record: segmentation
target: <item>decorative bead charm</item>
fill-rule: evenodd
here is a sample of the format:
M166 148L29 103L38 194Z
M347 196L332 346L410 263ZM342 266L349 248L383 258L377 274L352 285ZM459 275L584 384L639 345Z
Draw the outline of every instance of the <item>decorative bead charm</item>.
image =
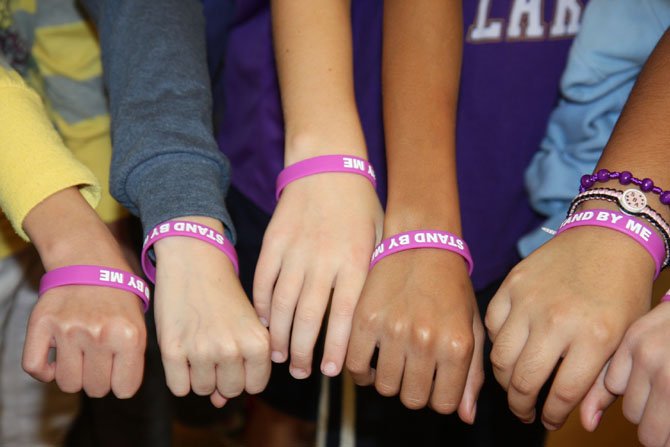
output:
M638 213L642 211L646 208L647 204L647 199L643 192L636 189L626 189L620 199L620 204L624 211L631 213Z
M660 200L662 204L666 205L670 205L670 191L664 191L664 192L660 194Z
M630 184L633 176L631 175L633 174L628 171L625 171L621 172L619 177L619 181L622 185L626 185Z
M606 169L602 169L598 171L596 175L599 182L606 182L610 180L609 173L610 172Z
M653 181L649 178L644 178L646 179L643 179L641 184L640 187L642 191L647 192L651 191L654 187L654 185Z

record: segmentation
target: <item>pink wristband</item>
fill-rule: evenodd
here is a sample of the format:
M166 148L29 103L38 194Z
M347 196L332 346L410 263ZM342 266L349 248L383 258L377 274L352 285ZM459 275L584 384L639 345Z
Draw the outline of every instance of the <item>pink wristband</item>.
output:
M382 259L396 253L407 250L423 248L433 248L451 251L463 257L468 266L468 271L471 276L473 270L474 264L467 245L462 239L453 234L447 232L434 230L418 230L400 233L382 241L375 249L373 253L370 265L370 270Z
M145 274L150 281L155 283L155 277L156 269L149 257L148 250L158 241L170 237L188 237L195 238L214 246L224 253L230 260L234 267L236 274L239 273L237 254L232 244L226 239L224 235L208 226L192 222L184 221L169 221L158 225L149 232L144 242L141 257L142 268Z
M652 257L656 266L656 270L655 279L658 275L665 259L665 247L664 242L658 234L639 220L629 215L617 211L601 209L594 209L575 213L563 222L556 233L557 235L569 229L581 226L597 226L611 229L624 234L632 238L646 249Z
M290 183L301 178L321 173L333 173L337 172L358 174L363 176L369 180L375 189L376 187L376 177L373 169L369 162L364 159L358 157L345 155L324 155L306 159L291 165L283 169L277 177L276 186L276 197L278 201L284 188Z
M121 270L102 266L88 265L73 265L55 269L48 272L43 276L40 283L39 292L40 296L52 288L71 285L84 285L108 287L128 291L138 296L143 303L145 313L149 309L150 293L149 288L145 281L139 277L128 272Z
M663 302L670 302L670 289L661 299L660 301Z

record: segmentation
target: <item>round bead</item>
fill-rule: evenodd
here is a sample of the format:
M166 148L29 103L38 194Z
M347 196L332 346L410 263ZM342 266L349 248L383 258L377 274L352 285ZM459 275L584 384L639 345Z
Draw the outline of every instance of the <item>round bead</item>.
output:
M609 171L606 169L600 169L597 173L597 177L598 181L603 182L605 182L609 180Z
M646 178L642 180L640 187L641 191L647 192L651 191L654 187L654 185L653 181L649 178Z
M619 181L622 185L626 185L631 183L632 175L632 173L628 171L622 171L619 177Z
M660 198L661 203L665 205L670 205L670 191L663 191L665 192L661 193Z
M593 186L594 182L591 177L591 176L587 174L582 176L580 182L583 188L591 188L589 187Z

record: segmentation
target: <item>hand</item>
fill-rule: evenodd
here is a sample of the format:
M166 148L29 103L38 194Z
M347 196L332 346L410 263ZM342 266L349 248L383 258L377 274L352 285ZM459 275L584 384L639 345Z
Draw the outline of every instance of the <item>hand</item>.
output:
M477 396L483 383L483 354L484 332L465 262L456 254L434 249L421 249L397 253L380 261L370 273L354 317L354 324L346 364L357 384L368 385L374 382L377 390L386 397L400 393L400 400L409 408L418 409L429 403L438 412L448 414L457 410L462 420L472 424L475 417ZM376 346L379 353L376 371L369 366Z
M61 391L72 393L84 390L90 397L104 397L111 389L117 398L128 398L135 394L142 382L146 336L145 324L140 301L135 295L124 291L103 287L81 286L67 286L49 290L37 302L29 320L23 358L23 368L33 377L46 383L55 379ZM56 361L48 363L49 348L56 348Z
M634 323L626 333L622 342L609 364L602 372L581 405L582 425L591 432L596 429L603 413L618 395L623 395L623 414L629 422L639 425L638 436L641 443L646 446L670 446L670 366L670 349L667 344L670 337L670 303L661 304Z
M102 397L112 390L118 398L128 398L135 394L142 381L146 332L141 301L134 295L124 291L103 287L81 286L67 286L49 290L37 301L29 320L23 354L23 368L36 379L48 382L54 380L64 392L77 392L83 388L90 397ZM82 197L76 188L68 188L53 194L34 207L25 218L23 225L39 253L46 270L52 270L59 267L81 264L100 265L131 271L117 242L108 229ZM49 364L48 357L50 347L56 349L56 361Z
M228 399L240 395L244 390L253 394L263 390L269 378L270 370L269 344L267 331L260 323L235 274L232 264L228 258L214 247L192 238L173 237L158 241L154 246L157 258L157 275L155 295L155 314L158 338L165 370L168 388L177 396L186 395L191 388L197 395L210 395L213 405L222 407ZM214 228L218 225L213 219L188 217L183 220L197 221Z
M321 371L330 377L339 374L343 364L351 329L352 316L365 280L372 252L381 232L382 216L381 206L374 190L366 179L357 175L335 173L307 177L287 185L265 234L254 280L254 305L260 318L269 324L273 362L284 362L288 357L290 339L290 372L296 378L307 378L311 372L313 350L331 294L334 288Z
M542 412L542 420L546 428L551 430L559 428L590 388L605 364L619 344L627 328L649 308L654 268L653 260L642 247L626 236L603 228L583 227L569 230L557 236L516 266L508 276L489 305L486 317L486 325L493 343L491 358L495 377L507 392L510 409L523 421L529 423L535 419L535 406L539 390L557 367L557 372Z

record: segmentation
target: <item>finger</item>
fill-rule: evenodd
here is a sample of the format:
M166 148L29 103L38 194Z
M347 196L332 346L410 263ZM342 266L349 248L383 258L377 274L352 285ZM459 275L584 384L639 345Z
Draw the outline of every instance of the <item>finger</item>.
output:
M376 380L375 375L375 370L371 367L371 363L375 348L378 342L376 328L379 320L376 315L371 316L362 309L355 310L351 337L349 343L346 360L346 366L353 380L357 385L364 386L370 385Z
M245 375L245 390L251 394L256 394L261 392L266 386L270 377L271 371L271 364L269 350L269 342L267 334L264 334L262 340L252 346L243 346L243 350L245 359L244 365Z
M670 400L668 382L663 383L655 383L650 392L638 429L638 438L643 445L656 446L663 446L667 445L670 434L670 423L668 423L670 416Z
M562 340L555 337L548 337L546 333L535 330L531 332L526 344L518 358L509 384L508 399L511 411L523 422L530 423L534 421L536 412L535 408L538 395L542 387L548 380L566 347Z
M303 285L304 275L302 268L295 268L290 266L282 266L272 297L270 320L270 344L272 352L272 361L280 363L286 361L288 354L290 334L296 305Z
M399 394L405 366L405 352L404 348L405 344L399 336L394 339L386 339L382 341L379 347L378 359L374 376L375 387L380 394L384 396L394 396Z
M189 371L191 388L196 395L205 396L212 394L217 387L218 377L216 372L217 366L214 362L214 356L202 355L204 356L189 357L189 362L190 366Z
M71 342L59 337L56 342L55 379L60 389L67 393L73 393L78 392L82 389L83 355L79 345Z
M561 427L570 413L584 397L594 383L607 361L610 353L603 350L595 352L591 343L573 345L567 352L559 368L550 390L542 412L542 422L547 429L554 430Z
M144 346L138 349L118 351L114 356L111 377L111 388L115 396L120 399L126 399L134 396L142 384L144 368Z
M240 355L237 359L227 358L226 361L220 362L216 365L216 390L218 390L221 395L229 399L239 396L244 389L245 383L245 372L243 362L243 360Z
M510 381L518 358L524 348L529 335L529 328L527 318L513 308L504 324L500 329L493 343L490 358L495 378L506 391L508 390Z
M633 363L632 353L626 336L624 339L615 353L610 362L610 365L605 377L605 385L610 392L617 395L624 395L632 371Z
M323 358L321 364L321 371L328 376L335 376L340 373L346 354L352 328L352 322L355 308L360 296L367 274L366 270L351 270L337 275L329 316L328 327L325 342Z
M511 297L509 291L508 280L506 279L502 284L488 305L485 317L485 325L490 339L495 343L498 334L507 320L512 308Z
M162 359L165 372L167 386L175 396L182 397L188 394L190 390L190 375L188 362L186 356L180 352L163 352Z
M269 240L264 240L256 267L253 283L253 304L257 314L261 322L265 327L269 327L270 316L271 312L271 301L274 287L280 272L281 266L281 257L276 249Z
M429 400L436 368L435 357L429 353L424 351L419 353L413 352L407 358L402 379L402 384L400 392L400 400L407 408L414 409L419 409L425 407ZM462 381L459 391L461 390L465 379L465 374L463 374Z
M477 314L474 319L473 326L474 341L475 343L472 358L467 375L464 391L458 409L459 416L465 423L473 424L476 416L476 404L480 390L484 382L484 367L483 363L484 339L484 332L479 315Z
M601 371L595 382L583 400L580 407L580 416L582 424L586 431L593 432L598 426L603 414L608 407L616 400L617 396L611 393L605 385L605 378L610 364L608 363Z
M113 360L113 355L112 351L100 346L96 346L85 350L83 354L83 370L82 385L84 390L89 397L98 398L102 397L109 393L111 386L111 380Z
M44 323L36 324L32 324L32 319L28 327L24 345L22 363L23 369L34 378L43 382L50 382L54 380L55 376L55 369L56 365L53 363L49 363L49 351L54 343L50 326Z
M293 325L290 350L291 356L290 373L294 378L301 379L308 377L311 373L314 346L318 337L333 285L333 275L326 273L312 273L305 279L305 284L300 295Z
M227 403L228 399L221 395L218 391L219 390L215 390L210 396L210 400L213 405L217 408L223 408L223 406Z
M641 368L633 368L629 382L624 395L622 409L623 414L628 421L634 424L640 424L647 400L648 400L651 389L651 385L648 374Z

